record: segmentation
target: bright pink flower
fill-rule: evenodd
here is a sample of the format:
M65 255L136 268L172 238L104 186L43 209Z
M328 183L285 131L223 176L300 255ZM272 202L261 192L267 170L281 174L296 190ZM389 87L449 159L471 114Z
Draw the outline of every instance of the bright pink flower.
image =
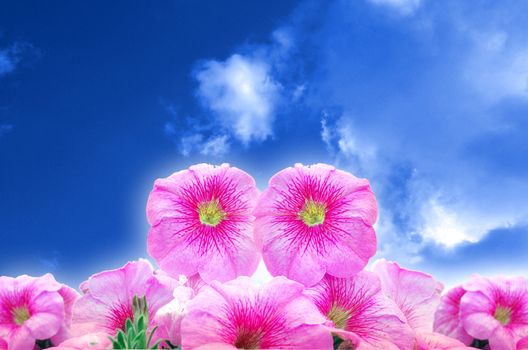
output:
M152 326L154 316L159 309L173 299L172 288L158 279L153 273L153 267L147 260L142 259L138 261L130 262L121 268L115 270L105 271L92 276L82 284L81 289L84 294L74 305L73 326L74 333L79 336L93 333L102 332L114 337L118 329L124 329L127 318L133 318L132 301L135 296L146 297L149 313L149 321Z
M517 341L528 335L528 286L526 281L523 277L513 278L486 278L475 275L468 283L464 284L465 293L460 302L461 318L464 327L468 334L477 339L487 339L492 350L515 350Z
M260 257L253 238L253 230L254 218L252 213L259 193L253 178L245 172L225 164L218 166L200 164L173 174L167 178L156 180L147 204L147 215L151 228L148 238L148 250L163 270L175 275L181 274L191 276L197 273L207 282L214 280L226 281L241 275L250 275L256 270Z
M462 286L457 286L448 291L446 294L441 297L440 304L435 314L433 327L434 331L456 339L467 345L471 344L473 337L466 332L462 324L460 317L460 302L466 291Z
M404 316L395 303L383 294L379 278L373 272L363 271L353 277L345 279L327 275L314 287L306 290L306 294L313 300L321 312L333 323L334 333L345 339L355 340L359 336L360 343L357 349L382 349L391 350L395 349L406 350L413 349L415 344L414 332L407 324Z
M47 348L53 350L101 350L112 349L112 343L106 333L94 333L78 337L72 338L62 343L58 347Z
M72 289L57 282L51 274L47 274L41 277L30 277L25 275L15 278L0 276L0 337L4 338L8 345L8 350L20 350L33 349L36 340L45 340L49 339L53 342L57 343L68 337L72 314L72 305L78 297L77 293Z
M373 269L380 279L383 293L395 302L406 317L407 322L412 328L418 332L432 332L434 315L440 301L440 294L443 286L430 275L420 272L401 268L396 262L388 262L383 259L376 262Z
M200 292L189 304L189 312L182 322L181 329L184 349L193 349L205 345L208 349L214 342L233 346L239 348L254 349L258 348L265 349L279 348L284 349L303 348L308 349L332 349L332 339L329 333L323 325L325 319L310 300L303 295L303 285L279 276L268 283L261 286L254 283L247 277L240 277L232 281L221 284L216 281L209 286L203 288Z
M523 338L517 343L517 347L516 350L528 350L528 336Z
M373 228L377 215L377 207L374 195L367 180L357 178L350 174L328 165L318 164L307 167L296 163L294 168L286 168L271 178L268 189L264 191L260 198L255 211L256 220L255 229L257 240L263 247L263 258L270 273L275 276L284 275L307 286L312 286L322 279L325 273L338 277L350 277L362 270L376 249L376 236Z

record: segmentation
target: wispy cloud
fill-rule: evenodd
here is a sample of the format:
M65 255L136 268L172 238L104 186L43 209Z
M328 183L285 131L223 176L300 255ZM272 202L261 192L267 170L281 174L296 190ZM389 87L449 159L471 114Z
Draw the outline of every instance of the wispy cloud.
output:
M181 137L178 145L180 153L185 156L189 156L193 154L198 153L207 156L211 156L215 157L225 155L229 150L230 146L229 141L229 137L226 135L213 136L205 139L204 135L198 133Z
M6 134L11 132L13 129L14 128L12 124L0 124L0 138Z
M0 77L14 72L22 60L23 59L30 62L35 59L39 57L39 51L30 44L25 42L16 42L8 46L0 47Z
M243 143L247 144L251 141L262 141L272 135L272 126L275 116L276 104L279 96L280 86L273 78L270 73L270 68L267 63L258 59L235 54L223 62L214 60L206 61L196 73L195 77L199 83L198 94L205 106L213 112L221 125Z
M422 0L367 0L375 5L388 7L404 15L410 15L420 7Z
M16 61L13 58L9 50L4 49L0 49L0 76L10 73L15 70L16 65Z
M364 42L370 32L344 29L353 21L360 29L364 20L375 26L376 18L362 19L352 12L333 8L323 23L318 38L321 59L320 68L315 71L311 85L319 94L311 102L318 106L338 106L337 116L330 118L327 112L322 115L321 136L340 165L372 178L384 211L382 226L393 232L381 232L381 249L391 250L391 243L408 250L414 257L424 245L433 244L449 248L465 243L478 243L489 231L521 225L528 219L528 184L524 179L527 172L518 153L528 148L521 135L528 136L524 120L527 110L528 56L521 33L526 27L521 17L510 18L515 24L497 21L494 12L473 14L466 8L460 9L456 1L441 7L430 7L405 24L380 22L385 40L399 42L397 47L379 44L359 47L354 42ZM497 13L507 13L506 5L495 4ZM406 32L407 38L400 36L402 31Z

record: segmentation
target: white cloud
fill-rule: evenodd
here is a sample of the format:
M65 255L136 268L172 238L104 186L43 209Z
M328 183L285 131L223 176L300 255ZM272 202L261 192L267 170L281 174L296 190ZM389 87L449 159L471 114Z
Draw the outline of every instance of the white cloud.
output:
M16 63L11 56L9 51L7 50L0 50L0 76L10 73L15 70Z
M280 84L275 81L271 75L270 68L267 63L260 59L234 54L224 62L213 60L207 61L195 75L199 83L198 94L206 107L215 113L220 124L232 133L234 137L246 144L252 141L262 141L272 135L272 126L275 118L276 106L279 96Z
M431 245L444 250L479 242L492 231L523 225L528 221L528 183L526 179L528 168L522 157L528 135L525 118L528 107L528 48L524 42L525 25L520 15L514 20L511 12L504 8L472 13L470 5L453 1L443 6L432 5L417 12L405 25L380 19L380 23L362 21L361 15L350 10L350 2L336 4L321 21L321 29L312 31L309 36L317 41L318 66L311 78L302 80L310 85L309 104L334 113L323 113L321 120L321 140L326 144L335 164L370 180L380 205L380 219L378 223L379 251L386 256L412 262L419 261L421 251ZM381 25L390 45L361 46L376 25ZM345 30L352 21L359 27L365 25L370 29L366 32ZM424 21L431 23L427 30L422 29Z
M196 148L200 148L196 146L201 144L203 140L203 135L199 134L194 134L182 137L181 137L179 145L179 149L180 153L184 156L189 156Z
M420 6L422 1L420 0L367 0L374 4L378 5L390 7L396 10L400 13L404 15L409 15L415 12Z
M179 144L179 150L182 155L187 157L194 153L199 153L203 155L216 157L224 155L228 152L230 147L229 142L229 137L225 135L214 136L207 138L203 136L205 135L198 133L193 134L181 137Z
M219 136L213 137L204 142L200 147L201 147L200 153L204 155L218 156L227 153L229 149L229 145L228 141L229 139L227 135L223 135Z

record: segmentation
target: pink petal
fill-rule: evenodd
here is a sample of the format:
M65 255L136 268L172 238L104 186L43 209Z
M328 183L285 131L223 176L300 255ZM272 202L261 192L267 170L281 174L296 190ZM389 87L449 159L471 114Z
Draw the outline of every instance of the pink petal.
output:
M438 282L431 276L421 272L404 269L394 262L388 262L385 260L378 260L374 265L373 270L380 278L383 292L396 303L405 316L409 325L414 329L421 332L431 332L433 328L434 313L439 305L440 299L440 294L438 290Z

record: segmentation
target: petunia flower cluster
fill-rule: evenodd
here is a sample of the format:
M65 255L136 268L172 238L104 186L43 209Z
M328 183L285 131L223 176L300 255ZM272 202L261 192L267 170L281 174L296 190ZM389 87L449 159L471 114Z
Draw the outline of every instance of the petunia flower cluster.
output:
M0 350L81 349L342 349L365 350L458 350L466 349L528 350L528 284L525 278L488 278L475 275L468 282L444 292L444 286L428 274L403 268L396 263L380 259L367 267L376 250L377 203L369 182L326 164L307 166L297 164L274 175L263 193L258 190L254 179L244 171L225 164L218 166L199 164L155 181L146 209L150 228L147 241L148 252L158 265L158 270L146 259L129 262L120 268L96 273L80 285L80 293L56 281L50 273L40 277L0 277ZM258 283L253 277L261 261L272 277L265 283Z

